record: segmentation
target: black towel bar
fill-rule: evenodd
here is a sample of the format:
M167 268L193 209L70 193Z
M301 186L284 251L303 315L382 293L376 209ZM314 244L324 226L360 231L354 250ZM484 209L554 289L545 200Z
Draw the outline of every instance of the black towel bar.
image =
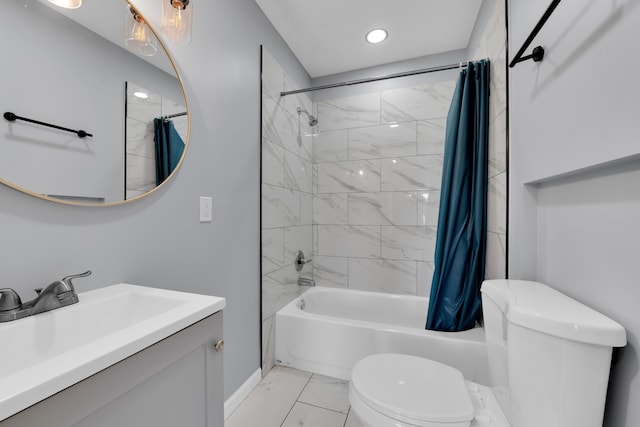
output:
M3 117L7 120L11 122L18 120L20 120L40 125L57 129L77 134L78 137L82 138L89 137L93 137L93 135L83 130L75 130L43 122L19 116L11 112L5 112Z
M513 68L517 63L532 59L536 62L540 62L544 57L544 48L540 46L534 47L532 54L525 56L523 54L532 42L556 8L561 0L553 0L522 46L508 67Z

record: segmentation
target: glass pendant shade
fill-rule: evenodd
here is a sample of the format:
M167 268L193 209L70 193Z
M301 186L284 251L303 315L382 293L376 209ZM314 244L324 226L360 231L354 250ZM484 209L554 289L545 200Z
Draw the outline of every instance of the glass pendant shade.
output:
M125 26L125 43L128 49L134 53L143 56L153 56L157 51L157 40L155 36L147 26L145 22L140 15L137 14L135 10L130 8L132 14L127 14Z
M179 44L185 44L189 43L191 39L192 25L193 6L189 0L162 0L163 7L162 16L162 34L170 41Z
M49 0L51 3L61 7L70 9L74 9L78 8L82 6L82 1L84 0Z

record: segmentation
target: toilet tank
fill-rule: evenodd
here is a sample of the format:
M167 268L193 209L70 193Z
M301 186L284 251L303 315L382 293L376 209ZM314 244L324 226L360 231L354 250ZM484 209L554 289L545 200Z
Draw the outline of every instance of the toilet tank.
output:
M516 280L487 280L481 287L485 329L492 385L495 394L505 414L513 427L602 427L612 352L612 348L626 346L626 333L621 325L590 308L541 283Z

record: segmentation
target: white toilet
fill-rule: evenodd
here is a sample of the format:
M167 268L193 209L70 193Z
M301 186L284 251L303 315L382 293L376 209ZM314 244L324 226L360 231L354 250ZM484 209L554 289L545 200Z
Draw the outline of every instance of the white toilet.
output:
M423 358L399 354L379 354L366 357L358 362L352 370L349 394L352 409L364 427L541 427L602 427L612 348L626 345L625 329L618 323L541 283L515 280L493 280L484 282L481 289L486 337L492 385L488 387L465 380L460 372L449 366Z

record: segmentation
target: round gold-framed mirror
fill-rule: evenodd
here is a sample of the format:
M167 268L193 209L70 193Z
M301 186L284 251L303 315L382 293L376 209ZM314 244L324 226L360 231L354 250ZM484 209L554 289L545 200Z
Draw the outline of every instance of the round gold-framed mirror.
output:
M138 200L152 193L170 180L181 165L189 144L190 124L186 95L176 64L155 31L127 0L105 0L86 2L78 9L63 9L45 0L8 0L0 17L0 33L5 41L2 51L6 59L3 64L5 78L0 83L0 109L2 113L0 139L0 183L33 196L59 203L86 206L112 206Z

